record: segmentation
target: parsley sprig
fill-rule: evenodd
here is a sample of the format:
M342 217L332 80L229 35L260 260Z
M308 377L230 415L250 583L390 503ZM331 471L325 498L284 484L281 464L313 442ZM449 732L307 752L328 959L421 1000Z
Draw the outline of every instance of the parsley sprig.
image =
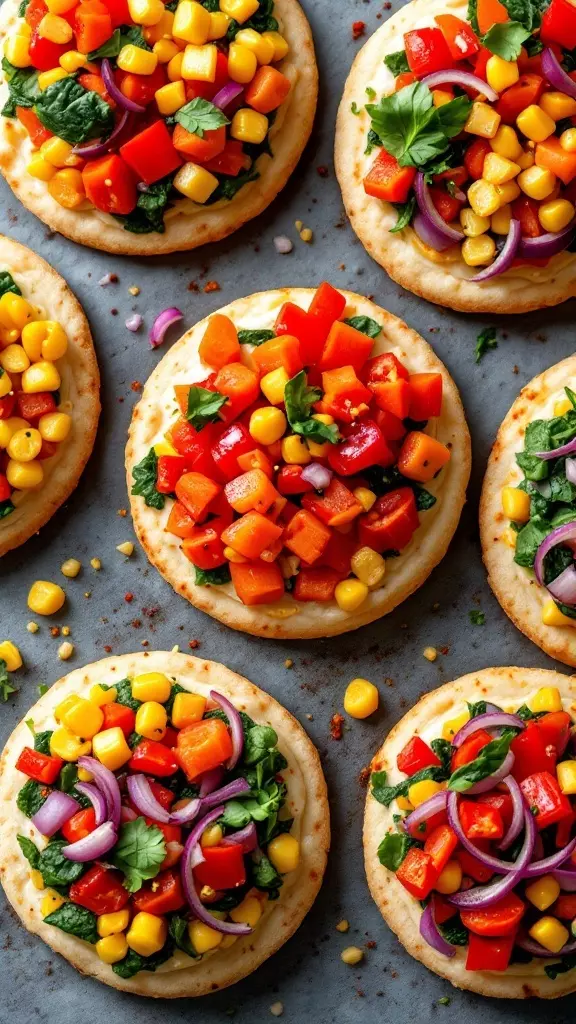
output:
M230 123L222 111L211 102L200 97L196 97L179 109L175 115L175 120L189 132L196 135L202 139L205 131L212 131Z
M416 82L391 95L382 97L378 104L367 104L366 109L371 118L373 130L382 142L387 152L395 157L401 166L423 167L431 160L442 154L448 149L451 139L460 134L468 118L472 104L466 96L460 96L438 108L434 107L432 94L429 88L421 82Z
M186 418L197 431L201 431L206 424L218 421L219 412L223 405L228 401L228 397L219 393L197 386L192 386L189 391Z
M322 394L320 389L308 386L305 370L302 370L286 383L284 395L286 412L289 423L293 431L311 441L318 443L328 442L333 444L337 443L340 437L336 424L327 425L315 419L310 415L313 404L320 400Z

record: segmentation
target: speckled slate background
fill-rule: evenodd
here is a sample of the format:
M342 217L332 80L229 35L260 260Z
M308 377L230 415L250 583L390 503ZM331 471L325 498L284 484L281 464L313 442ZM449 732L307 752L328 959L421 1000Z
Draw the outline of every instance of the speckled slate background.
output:
M0 745L37 697L37 684L54 682L63 669L47 619L34 637L26 632L28 587L36 578L62 580L58 566L71 555L84 562L81 576L65 583L68 601L58 625L69 624L76 649L70 668L105 657L105 644L118 654L140 649L143 640L161 650L199 640L199 655L224 662L270 692L302 721L321 752L330 792L334 842L324 886L313 909L296 935L249 979L221 993L195 1001L156 1002L125 995L83 977L20 926L1 896L0 1021L17 1024L104 1024L115 1020L170 1024L193 1020L208 1024L233 1019L239 1024L272 1020L270 1005L282 1001L285 1021L324 1024L466 1020L472 1024L535 1021L563 1024L574 1018L575 997L551 1003L504 1003L458 992L409 957L383 923L366 887L362 862L361 829L364 794L357 777L388 730L422 693L462 674L490 665L553 666L552 661L514 629L489 592L480 558L477 525L477 504L485 464L496 429L520 387L535 374L574 351L574 302L554 310L498 322L498 347L475 366L473 349L478 331L492 320L460 315L429 305L395 286L366 254L345 222L332 164L333 128L338 101L350 63L363 40L352 41L352 22L364 19L368 35L392 13L375 0L304 0L315 34L321 77L320 103L313 137L288 187L261 217L223 243L188 254L140 261L99 254L49 233L0 182L0 229L38 252L67 278L91 321L102 374L103 414L95 453L74 496L34 540L2 560L0 568L0 633L20 644L27 668L15 676L19 691L0 711ZM145 381L162 354L149 351L146 332L156 313L169 304L183 309L186 327L235 297L281 285L316 285L323 279L366 294L407 321L432 343L460 386L473 438L474 464L467 505L450 552L419 592L384 620L351 634L326 641L271 643L230 631L176 597L139 551L128 561L114 547L133 536L130 520L116 513L127 506L123 467L125 434L137 395L131 383ZM345 685L356 675L366 676L381 688L381 709L367 722L350 721L340 743L329 739L329 719L340 707ZM350 943L370 946L360 967L349 968L340 961L339 951ZM275 255L272 238L283 232L296 243L290 256ZM123 325L134 309L144 316L145 328L134 336ZM301 243L293 224L298 218L315 231L313 245ZM447 651L432 665L421 654L428 644ZM481 607L487 618L484 627L470 625L468 611ZM102 289L97 283L106 272L118 273L119 283ZM352 923L347 937L334 930L342 916ZM99 574L88 566L92 556L103 560ZM207 281L219 282L219 292L203 292ZM136 299L127 292L132 284L142 288ZM124 601L126 591L135 594L131 605Z

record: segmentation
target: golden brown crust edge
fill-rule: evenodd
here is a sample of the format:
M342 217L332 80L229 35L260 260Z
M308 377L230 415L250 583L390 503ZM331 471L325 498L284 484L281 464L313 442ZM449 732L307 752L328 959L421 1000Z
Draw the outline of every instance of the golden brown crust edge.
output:
M19 752L30 738L25 722L20 723L9 738L0 760L0 878L9 900L25 927L67 959L77 970L122 991L158 998L196 997L225 988L251 973L289 939L310 909L322 883L330 842L330 827L326 785L316 749L297 720L269 695L223 665L173 652L140 653L109 658L78 669L56 682L28 713L38 729L49 723L55 705L70 693L87 691L95 681L112 683L140 671L161 671L175 677L181 684L204 693L214 687L234 701L235 705L260 721L271 724L279 735L279 746L290 762L285 774L288 791L287 806L298 814L301 861L298 871L285 879L286 893L268 907L253 935L238 940L229 950L219 951L193 967L181 966L188 958L173 959L154 973L142 972L131 979L122 979L98 959L93 947L43 922L39 910L41 896L29 880L30 870L15 841L19 830L32 837L34 832L31 822L16 809L15 797L26 778L13 767Z
M465 951L458 946L454 958L444 957L429 946L419 935L420 905L378 860L377 851L384 834L393 826L392 815L394 808L385 808L368 793L366 801L363 836L365 866L370 892L386 922L410 955L456 987L494 998L521 999L535 997L550 999L562 996L576 990L576 970L559 976L554 982L544 973L544 965L555 961L553 957L538 964L515 965L504 972L468 972L465 968ZM396 756L414 733L421 733L432 720L438 718L440 723L465 707L465 701L488 699L500 705L520 705L542 686L558 686L566 708L573 703L576 692L575 678L550 670L507 667L485 669L459 678L424 696L394 727L372 760L372 770L386 770L392 784L403 778L396 766Z
M65 357L59 364L62 376L61 401L72 401L73 428L54 464L49 467L43 484L37 492L28 494L22 504L8 517L0 522L0 557L25 542L43 526L67 499L76 487L94 446L100 410L100 377L90 330L84 311L63 278L43 259L19 243L0 235L0 263L9 268L20 285L25 298L45 308L48 318L60 321L68 335L69 347Z

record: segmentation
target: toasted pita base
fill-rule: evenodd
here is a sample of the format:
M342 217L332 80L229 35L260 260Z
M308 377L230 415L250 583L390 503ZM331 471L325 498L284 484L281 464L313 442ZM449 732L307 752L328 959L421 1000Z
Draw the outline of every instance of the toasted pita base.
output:
M378 859L378 847L385 834L394 827L393 816L395 802L387 809L368 792L365 811L363 838L366 872L371 893L386 922L410 954L441 977L451 982L455 987L498 998L555 998L576 990L576 970L559 976L554 982L544 973L544 966L559 960L552 956L546 960L534 960L528 965L513 965L505 972L470 972L465 969L466 948L456 947L456 955L450 959L438 953L420 937L419 926L422 910L419 902L413 898L391 872L381 865ZM507 667L486 669L459 678L426 695L409 711L391 731L372 761L371 770L388 772L390 784L395 784L405 776L397 770L396 759L398 754L414 734L425 734L424 738L428 740L440 735L442 722L465 709L465 702L486 699L506 708L527 702L539 687L554 686L560 690L565 708L572 705L576 691L574 678L549 670Z
M42 486L36 491L29 491L20 501L15 511L0 521L0 556L22 544L41 528L73 491L93 449L100 410L99 390L100 382L98 367L89 326L82 308L65 282L50 265L26 247L0 234L0 269L9 270L27 300L42 307L48 319L59 321L68 334L69 346L65 358L57 362L63 381L60 389L62 406L71 402L72 430L57 455L44 463L45 476Z
M576 374L576 356L571 356L540 374L524 387L500 426L488 463L480 501L480 532L484 562L488 572L488 581L502 608L521 631L552 657L568 665L576 666L576 619L574 626L556 627L546 626L542 621L542 607L550 596L546 590L538 585L532 572L514 563L514 551L505 541L503 535L510 523L502 511L501 489L506 486L517 486L524 477L515 460L515 453L523 450L526 425L536 419L553 417L553 402L565 396L564 387Z
M191 212L168 218L165 233L134 234L124 230L115 218L95 210L77 211L64 209L50 196L45 183L31 177L25 169L32 151L27 133L17 120L0 117L0 171L23 204L53 230L81 244L116 254L146 256L192 249L228 236L264 210L284 187L299 159L310 135L316 108L318 89L318 73L310 27L298 0L274 0L282 32L290 46L289 54L277 67L295 82L288 99L279 112L277 127L272 127L271 140L273 159L263 155L258 162L260 178L244 187L233 200L216 204L212 207L191 206ZM0 11L0 47L6 36L13 32L18 18L18 0L5 0ZM0 76L0 110L8 94L7 86Z
M165 531L171 502L160 512L145 505L143 499L131 496L131 509L136 533L150 560L179 594L197 607L235 629L273 639L326 637L349 631L387 614L421 585L446 552L462 511L470 469L470 438L457 388L431 347L401 320L359 295L344 291L347 300L346 315L368 315L384 326L374 345L373 354L392 350L412 372L438 372L443 374L444 394L442 413L433 426L439 440L451 446L452 459L428 488L438 499L436 505L421 517L422 525L400 557L387 560L387 574L384 587L371 593L360 610L352 615L342 611L335 602L297 602L288 594L277 604L248 607L239 602L231 585L204 587L193 584L194 569L180 549L180 540ZM205 379L210 370L198 357L198 347L208 322L206 318L187 332L167 353L149 379L133 415L126 452L128 491L132 488L132 469L148 452L152 443L170 427L175 415L173 384ZM312 289L282 289L255 294L233 302L221 310L239 327L271 327L283 302L292 301L307 309L314 293Z
M300 839L301 857L298 870L285 877L279 900L267 903L262 919L252 935L240 938L230 949L218 950L195 964L180 950L155 972L141 972L129 981L121 978L99 959L93 946L43 922L40 912L41 894L32 886L29 867L15 840L19 833L38 841L38 832L16 806L16 797L26 778L14 767L19 754L31 738L26 722L21 722L10 736L0 761L0 877L7 897L27 929L37 935L83 973L120 990L152 997L167 998L200 996L227 987L252 972L287 941L302 922L321 887L330 843L329 813L326 786L317 751L299 723L278 702L244 678L220 664L170 652L150 652L109 658L76 670L56 682L29 712L37 731L53 726L53 710L70 693L86 694L95 682L112 683L143 672L162 671L190 690L207 695L212 687L230 698L238 709L246 712L258 722L272 725L279 735L279 747L289 761L285 776L287 791L286 807L295 818L293 833Z
M362 182L377 153L365 154L370 118L365 109L367 85L376 91L377 99L394 91L394 78L383 62L385 54L404 49L403 34L416 28L434 25L434 15L449 12L466 20L466 0L412 0L376 31L357 55L346 83L337 118L335 164L346 210L353 228L368 252L399 285L432 302L466 312L519 313L555 305L576 295L576 254L559 254L544 268L527 267L517 268L482 284L473 284L470 279L479 271L464 264L458 249L438 253L433 263L414 243L415 235L411 227L396 234L388 233L398 217L392 205L366 195ZM359 115L352 114L351 105L354 101L361 110Z

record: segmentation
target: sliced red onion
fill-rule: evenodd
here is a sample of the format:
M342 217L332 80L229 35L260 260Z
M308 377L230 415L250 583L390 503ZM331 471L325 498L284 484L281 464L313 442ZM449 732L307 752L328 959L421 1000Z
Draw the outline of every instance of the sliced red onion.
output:
M90 783L79 782L75 785L76 790L88 798L91 803L95 813L95 823L97 827L107 819L107 806L105 798L102 792L94 784Z
M42 835L49 837L53 836L71 816L80 810L80 804L71 796L59 790L52 790L43 804L31 819L34 826Z
M145 113L145 107L127 98L122 92L115 81L113 71L109 59L104 57L101 64L101 72L103 81L110 98L114 100L122 109L136 113Z
M136 820L138 814L131 808L122 804L121 809L121 823L127 823L125 822Z
M215 808L206 815L195 825L187 839L181 861L181 875L185 896L192 910L197 918L212 928L224 934L246 935L251 933L252 928L247 924L223 921L213 917L202 903L196 889L193 874L193 867L202 861L202 857L199 840L205 828L219 817L224 812L224 807L220 806Z
M324 466L319 463L312 462L305 466L301 475L302 479L312 484L316 490L323 490L329 486L333 475L333 471Z
M183 313L176 307L168 307L161 312L155 319L149 334L150 347L155 348L161 346L165 340L165 334L169 327L183 318Z
M484 779L473 784L466 792L467 795L477 795L488 791L494 788L498 783L502 782L505 777L509 775L513 767L515 758L513 752L509 750L504 759L500 768Z
M95 158L106 154L114 149L118 138L124 130L132 116L129 110L124 110L117 124L110 135L106 138L73 147L73 153L78 156L86 158ZM103 284L112 283L104 278L98 283Z
M454 84L459 86L464 89L471 89L486 97L490 101L495 103L498 99L498 93L482 79L472 73L464 71L447 69L448 70L438 71L426 76L421 80L431 90L445 84Z
M567 605L576 605L576 567L572 563L557 577L547 585L547 589L557 601Z
M214 105L222 110L224 109L243 92L243 86L233 81L228 81L216 94L211 101Z
M95 783L105 797L107 806L107 815L116 829L120 823L121 805L121 796L118 782L114 774L99 761L91 756L81 756L78 760L78 766L87 770L93 775Z
M576 235L576 227L574 219L570 224L559 232L551 233L546 233L537 237L522 237L518 248L517 255L527 259L531 258L546 259L566 249Z
M118 279L117 275L111 272L109 272L101 278L98 282L99 286L105 287L113 283L117 283Z
M292 252L293 248L293 243L290 238L284 235L274 236L273 242L275 249L278 254L288 254Z
M415 218L414 227L420 237L420 224L422 220L426 226L428 237L436 241L429 241L424 237L423 241L440 251L462 240L465 236L461 230L450 227L439 214L434 205L423 172L419 171L415 181L415 192L421 218Z
M510 775L502 780L508 789L513 803L513 813L511 822L502 840L498 845L499 849L504 850L508 849L521 832L523 824L525 803L520 787L514 777Z
M565 455L569 455L576 451L576 437L558 448L548 451L534 453L540 458L546 461L564 456Z
M504 245L495 260L487 267L471 278L472 283L480 283L497 276L507 271L511 267L516 255L522 237L520 221L513 218L510 221L509 231Z
M485 866L491 868L495 873L506 875L515 871L516 865L512 862L500 859L479 849L466 835L460 821L458 809L458 794L452 791L448 793L447 806L448 821L464 848L480 861ZM533 843L530 856L533 854Z
M515 940L515 944L527 952L534 956L549 959L556 959L565 955L576 952L576 941L567 943L558 953L552 953L533 940L519 936Z
M558 882L562 890L566 892L576 892L576 871L558 869L552 872L553 876Z
M472 718L457 732L452 741L453 746L459 748L463 742L480 729L488 730L503 727L514 727L520 729L525 729L525 724L521 718L516 715L507 713L500 711L495 712L487 712Z
M454 947L446 941L439 931L438 926L434 918L432 901L426 907L421 916L419 928L420 934L425 941L434 949L441 954L448 957L453 957L456 951Z
M127 782L127 787L131 800L141 813L143 815L161 823L168 824L171 818L169 811L162 806L154 795L149 782L145 775L141 774L135 774L128 777Z
M565 474L568 481L576 486L576 458L567 458L565 465Z
M171 812L169 816L169 820L170 824L181 825L190 824L198 814L202 808L202 801L198 798L192 798L183 806L178 809Z
M524 873L524 877L529 878L533 878L550 872L562 866L570 857L576 849L576 835L565 847L549 857L532 862L527 868Z
M199 795L201 799L214 791L219 785L225 773L223 767L218 767L204 773L200 780L200 786Z
M250 790L250 785L244 778L238 778L229 783L225 786L213 792L207 796L201 801L203 809L214 806L214 804L232 799Z
M570 522L560 526L555 529L543 540L538 549L535 557L534 568L535 575L537 580L540 585L544 585L543 570L544 564L544 560L549 551L559 544L568 542L576 539L576 522ZM570 444L574 443L576 449L576 438Z
M427 821L431 817L445 810L448 796L447 790L444 790L437 793L423 802L403 820L403 829L415 838L418 838L418 830L419 826Z
M465 892L460 892L447 897L449 902L460 908L470 909L487 907L492 905L510 892L525 875L525 870L532 855L536 834L536 827L533 815L526 808L524 813L525 829L525 836L523 844L517 859L508 874L501 878L497 882L482 886L475 887ZM482 855L480 858L484 864L486 855Z
M562 92L576 100L576 84L569 75L562 67L553 51L550 47L546 47L541 54L541 67L544 75L553 88Z
M101 858L112 849L117 840L116 830L111 821L106 821L84 838L62 848L62 855L75 862L85 862Z
M211 690L209 696L226 714L230 726L233 748L233 752L226 766L229 770L235 767L242 753L244 745L244 736L241 719L237 710L230 701L216 690Z
M255 849L257 845L257 833L255 824L252 820L249 824L240 830L225 836L221 841L222 845L228 846L235 845L242 845L243 853L248 853Z
M143 323L143 319L141 315L137 313L135 313L125 321L125 325L128 330L132 332L137 332L141 327Z

